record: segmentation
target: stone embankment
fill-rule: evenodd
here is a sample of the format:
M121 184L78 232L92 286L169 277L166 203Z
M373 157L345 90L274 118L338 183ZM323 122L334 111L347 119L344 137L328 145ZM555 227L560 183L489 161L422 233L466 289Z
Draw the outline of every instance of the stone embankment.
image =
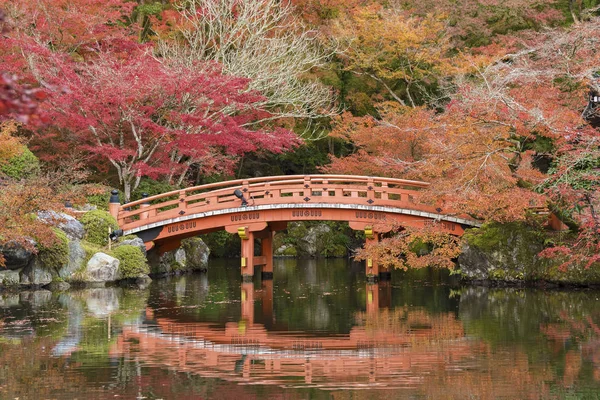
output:
M104 286L108 283L123 281L134 281L140 284L150 281L150 276L161 276L197 270L206 270L208 263L209 249L200 238L185 239L182 243L182 247L159 257L153 254L148 255L142 240L134 236L120 238L109 247L108 228L117 229L116 221L107 213L99 210L92 210L77 218L67 214L52 212L39 213L38 218L54 226L54 232L57 238L57 244L47 248L36 244L37 253L32 252L13 242L6 243L0 246L0 250L6 261L5 268L0 269L0 287L24 288L33 287L41 287L64 290L73 284L93 287ZM31 241L35 244L33 237Z
M600 265L597 263L589 267L573 265L565 266L565 259L559 258L552 259L540 257L540 253L543 249L553 245L553 238L549 232L539 230L522 223L515 222L504 224L493 223L485 224L480 228L468 230L464 236L462 253L458 259L458 270L463 278L473 283L491 286L517 286L521 285L536 286L595 286L600 285ZM569 235L569 232L560 233L555 235Z

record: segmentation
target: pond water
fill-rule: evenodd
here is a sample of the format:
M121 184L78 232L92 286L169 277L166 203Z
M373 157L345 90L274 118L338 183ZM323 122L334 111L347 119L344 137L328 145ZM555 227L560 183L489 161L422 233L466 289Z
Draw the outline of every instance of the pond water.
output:
M236 260L212 260L208 273L156 280L145 289L102 288L53 293L44 290L16 293L0 293L0 398L7 399L338 399L441 398L445 399L600 398L600 291L580 291L492 288L460 286L445 271L423 270L408 274L394 271L391 281L367 284L363 267L343 260L276 260L273 281L241 283Z

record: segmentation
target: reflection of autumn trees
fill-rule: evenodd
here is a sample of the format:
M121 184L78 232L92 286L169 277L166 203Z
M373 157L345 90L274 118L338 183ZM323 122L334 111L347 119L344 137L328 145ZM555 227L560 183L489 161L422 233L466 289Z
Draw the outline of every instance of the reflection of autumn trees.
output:
M420 303L417 295L407 296L408 288L391 303L384 289L371 299L379 306L354 313L349 333L290 331L238 319L235 312L225 324L209 322L186 313L166 317L167 310L177 313L185 303L175 303L167 296L155 308L147 307L142 321L138 318L144 307L143 292L102 289L108 291L99 305L99 290L72 292L68 299L61 293L61 310L50 297L19 309L3 306L0 321L0 398L80 398L84 396L101 399L146 397L151 398L304 398L310 389L312 398L357 399L417 398L476 399L562 399L572 395L593 398L600 384L600 311L596 311L596 292L545 291L513 289L468 288L461 291L459 303L436 312L430 307L392 304ZM81 338L71 351L58 355L52 351L72 332L65 322L66 307L73 314L81 313L80 328ZM111 315L112 335L109 339L106 312L117 297L120 308ZM33 303L34 295L20 297ZM53 320L47 318L50 310L55 310ZM5 298L4 304L19 304ZM197 288L188 276L190 287Z
M25 399L44 398L55 398L57 393L65 397L77 397L85 388L87 381L83 375L75 372L72 363L66 358L53 358L50 351L56 344L58 340L49 337L45 338L37 338L29 337L24 339L19 343L0 343L0 393L2 398L21 398Z
M548 338L556 353L561 353L565 348L569 349L564 356L564 371L563 382L565 386L571 386L577 379L582 370L584 360L592 364L594 381L600 382L600 312L596 311L585 315L574 316L569 314L568 310L564 309L560 313L561 322L545 324L541 326L541 332Z
M600 312L596 311L597 294L593 292L553 291L510 289L470 288L462 292L459 316L464 325L467 335L477 336L489 343L484 352L477 354L477 360L473 367L460 372L459 376L449 373L437 382L438 392L433 392L435 384L425 385L433 397L440 393L444 393L445 398L464 398L466 393L473 393L475 398L495 398L500 394L509 398L564 398L565 393L575 390L579 393L589 390L593 394L600 384L600 331L598 327ZM458 381L462 382L461 390L455 392L439 389L440 386L447 385L447 389L455 389Z
M530 362L526 353L520 350L506 348L494 350L486 345L469 366L459 371L440 371L427 377L421 388L428 398L461 399L469 398L484 399L495 399L499 398L516 399L532 399L549 398L550 388L550 382L556 378L548 365L535 364Z

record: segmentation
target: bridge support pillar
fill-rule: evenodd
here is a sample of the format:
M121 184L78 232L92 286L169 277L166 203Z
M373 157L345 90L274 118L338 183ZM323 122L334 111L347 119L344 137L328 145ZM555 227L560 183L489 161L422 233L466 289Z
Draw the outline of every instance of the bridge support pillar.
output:
M254 275L254 232L249 231L244 227L240 227L238 230L238 234L242 240L241 241L241 274L244 282L249 281L251 282Z
M390 281L391 279L391 270L388 268L380 266L379 268L379 272L378 277L380 281Z
M242 240L241 243L241 274L244 281L251 281L254 274L254 267L258 266L262 266L262 279L272 279L273 275L273 233L269 227L263 229L259 231L252 231L246 227L238 227L238 234ZM261 255L254 255L254 239L261 239Z

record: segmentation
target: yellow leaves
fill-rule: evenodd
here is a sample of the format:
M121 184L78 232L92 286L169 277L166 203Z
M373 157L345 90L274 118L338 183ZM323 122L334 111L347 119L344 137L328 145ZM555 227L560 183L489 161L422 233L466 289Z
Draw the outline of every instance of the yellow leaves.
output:
M400 269L432 267L454 269L454 259L461 253L459 238L437 231L434 225L424 229L410 229L401 232L393 237L384 239L380 242L367 244L364 249L359 251L356 258L360 260L371 258L382 266Z
M450 59L447 55L450 45L446 38L444 24L436 15L416 17L377 6L359 8L355 13L339 19L333 33L348 47L344 54L349 58L348 70L367 71L382 79L412 81L434 79L450 70Z

